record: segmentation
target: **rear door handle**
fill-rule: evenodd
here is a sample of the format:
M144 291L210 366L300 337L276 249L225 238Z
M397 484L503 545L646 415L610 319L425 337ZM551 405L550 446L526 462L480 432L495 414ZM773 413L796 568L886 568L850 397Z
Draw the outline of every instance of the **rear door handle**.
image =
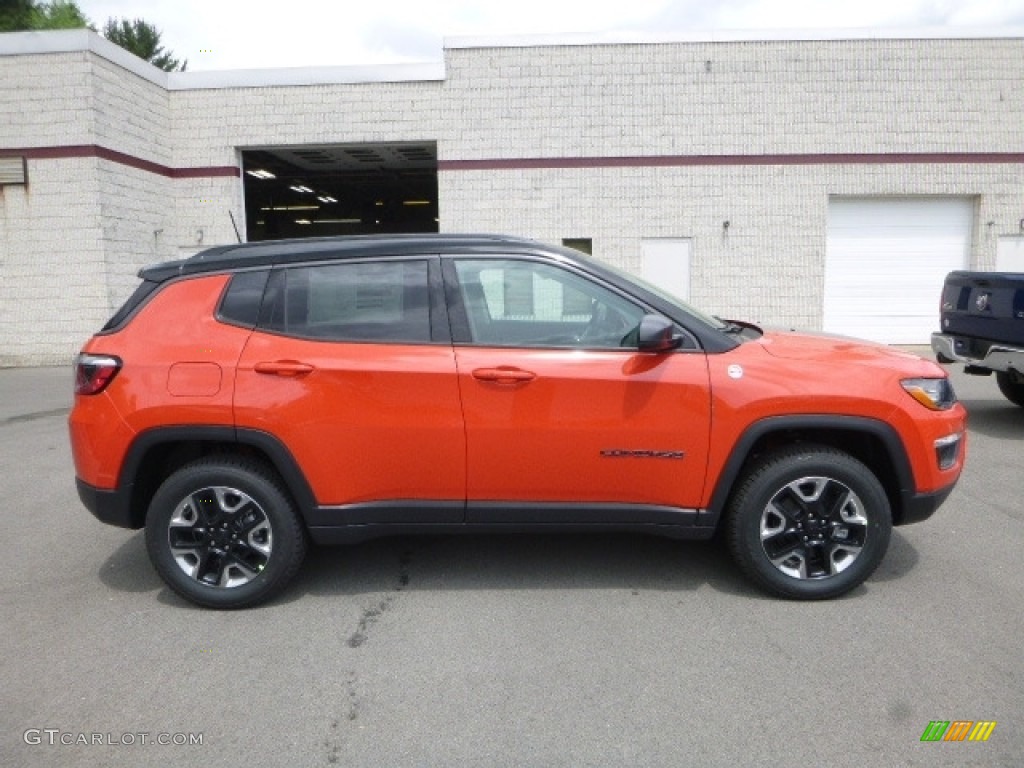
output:
M513 384L529 382L536 378L536 374L532 372L509 366L500 366L496 368L479 368L472 371L473 377L479 380L493 382L501 384Z
M307 364L296 361L282 360L284 361L260 362L255 364L254 369L257 373L279 375L277 376L293 377L307 374L315 369L312 365Z

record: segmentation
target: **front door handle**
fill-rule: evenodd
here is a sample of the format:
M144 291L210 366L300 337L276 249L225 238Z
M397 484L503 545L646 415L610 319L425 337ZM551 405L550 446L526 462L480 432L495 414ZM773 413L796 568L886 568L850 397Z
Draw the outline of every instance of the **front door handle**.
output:
M500 366L496 368L481 368L472 370L472 376L478 380L493 382L501 384L515 384L529 382L536 378L536 374L532 372L509 366Z
M255 363L254 368L255 372L263 374L271 374L280 376L291 377L299 376L307 374L315 369L312 365L290 360L280 360L282 361L263 362Z

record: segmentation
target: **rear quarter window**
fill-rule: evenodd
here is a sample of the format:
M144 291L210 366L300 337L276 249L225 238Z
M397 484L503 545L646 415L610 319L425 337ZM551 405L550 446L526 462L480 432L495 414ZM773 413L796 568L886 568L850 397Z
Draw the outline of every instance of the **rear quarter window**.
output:
M269 276L269 270L242 272L234 275L222 299L217 315L221 321L253 329L257 324L261 305Z

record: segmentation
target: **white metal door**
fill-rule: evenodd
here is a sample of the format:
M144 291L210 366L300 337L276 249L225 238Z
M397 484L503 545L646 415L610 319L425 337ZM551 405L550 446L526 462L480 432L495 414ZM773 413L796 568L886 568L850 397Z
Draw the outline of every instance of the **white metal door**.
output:
M642 239L642 277L649 282L687 302L690 296L690 239Z
M971 198L832 198L829 205L824 294L824 331L888 343L927 344L932 331L937 329L940 296L945 275L950 271L965 268L968 262L974 206Z
M1024 236L1003 236L998 239L996 271L1003 272L1024 273Z

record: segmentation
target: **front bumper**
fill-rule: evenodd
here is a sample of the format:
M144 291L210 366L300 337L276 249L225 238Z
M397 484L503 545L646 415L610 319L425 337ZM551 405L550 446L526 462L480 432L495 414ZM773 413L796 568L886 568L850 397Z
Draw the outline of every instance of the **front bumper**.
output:
M952 492L956 485L956 480L949 485L938 490L926 493L910 494L904 494L902 512L893 522L897 527L927 520L946 500Z
M931 337L931 347L940 362L959 362L967 365L994 371L1006 371L1013 370L1024 373L1024 349L999 343L981 344L970 338L934 332Z

